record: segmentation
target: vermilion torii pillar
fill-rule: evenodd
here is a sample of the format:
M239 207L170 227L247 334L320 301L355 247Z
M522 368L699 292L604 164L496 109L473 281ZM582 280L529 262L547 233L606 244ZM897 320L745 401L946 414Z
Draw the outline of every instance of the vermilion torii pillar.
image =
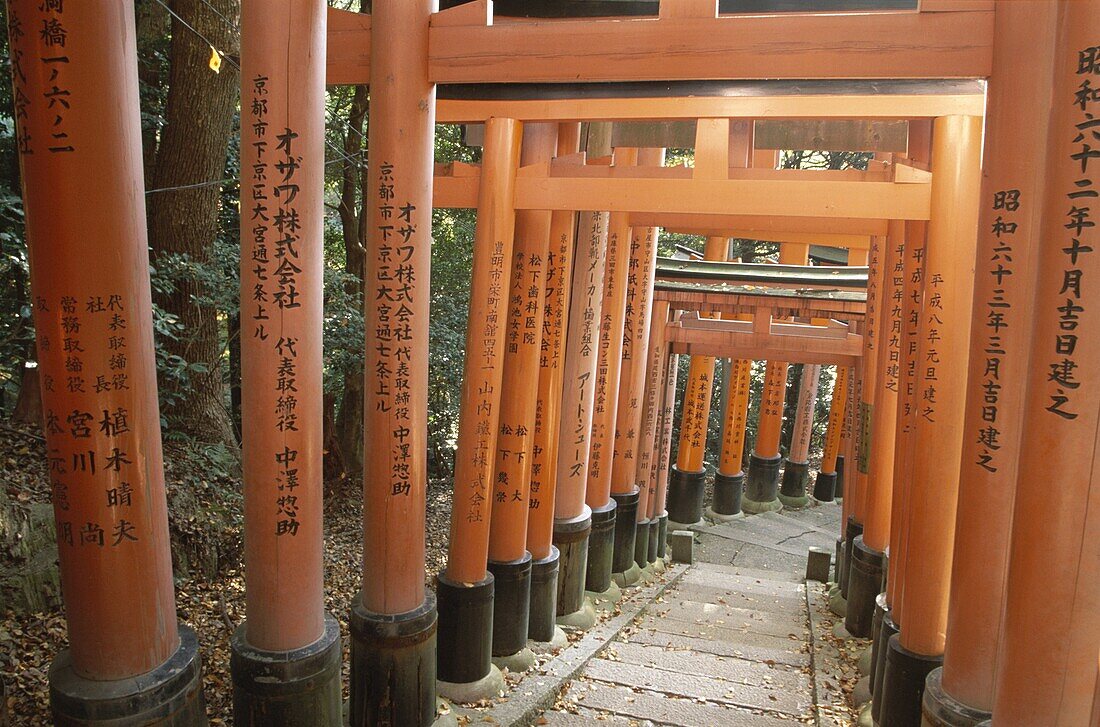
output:
M667 326L670 307L668 301L653 301L650 318L649 337L647 346L646 383L639 447L638 465L636 471L636 486L640 493L635 558L635 562L641 569L655 561L658 547L659 513L657 509L657 473L659 462L661 411L668 374Z
M715 363L714 356L691 355L683 397L676 463L671 472L671 479L668 484L669 516L677 528L694 524L701 520L704 495L705 456ZM724 237L707 237L704 250L704 260L725 262L728 252L728 239ZM712 317L710 313L700 317Z
M813 495L816 500L823 502L833 501L836 493L837 467L846 403L848 382L850 375L850 367L837 365L836 370L821 464L815 480Z
M515 224L513 201L515 176L520 160L521 124L513 119L493 118L487 121L473 254L470 309L468 321L451 524L446 571L437 575L437 592L440 604L438 666L442 692L457 699L478 698L497 693L502 680L499 670L491 663L494 598L494 576L487 568L493 489L492 479L501 417L501 393Z
M122 1L57 5L31 0L14 0L7 5L19 158L21 164L35 325L47 449L69 644L52 662L49 675L51 712L58 724L93 724L106 712L130 724L169 715L164 725L205 725L197 638L176 620L163 473L149 283L133 4Z
M534 654L526 647L528 636L532 555L526 549L533 438L539 387L530 385L538 377L551 225L551 211L524 210L516 213L510 284L507 293L507 314L501 391L510 392L501 398L494 468L492 510L488 549L488 569L495 581L493 616L492 653L495 660L513 672L524 671L534 663ZM555 156L557 141L556 124L528 124L524 129L520 164L548 163Z
M809 457L809 449L821 369L820 365L808 364L803 366L796 405L796 409L791 446L784 467L783 479L778 497L785 507L800 508L807 504L806 486L808 479Z
M612 477L624 329L626 314L632 234L627 215L621 212L609 214L607 247L600 318L594 405L585 501L593 513L586 572L585 589L595 593L604 593L611 588L616 535L620 532L618 513L619 498L612 498ZM620 147L613 152L615 167L636 166L637 149ZM624 523L632 528L636 514L637 498L635 494L622 500L625 506ZM634 545L631 541L627 558L632 561Z
M933 140L931 206L925 257L926 288L921 317L917 388L918 396L912 483L907 506L908 543L904 557L901 632L888 643L883 684L883 720L893 725L919 724L924 678L942 659L961 450L965 404L965 380L957 373L966 369L969 353L970 322L979 197L981 118L954 116L935 119Z
M589 535L592 528L592 513L585 501L594 402L601 306L607 243L608 212L591 211L580 213L573 265L565 349L563 391L558 449L554 533L553 540L560 552L557 614L578 626L589 625L594 616L583 609ZM589 123L585 147L589 156L600 156L610 152L610 123Z
M647 356L650 339L653 288L656 264L658 228L638 227L631 230L629 255L625 277L624 322L621 339L619 386L614 429L614 454L610 481L611 495L616 500L617 510L612 570L621 586L637 580L637 573L634 568L639 542L643 552L648 552L649 519L646 508L647 491L637 485L642 435L642 421L647 378ZM637 165L644 167L658 167L663 165L664 149L646 148L637 151Z
M667 496L672 453L672 434L678 374L679 354L670 354L666 365L665 388L663 392L660 425L658 433L660 447L657 454L659 465L653 472L656 480L652 498L649 501L650 518L658 520L658 545L657 554L659 558L665 558L669 516L667 509Z
M324 132L326 6L323 0L245 1L242 6L241 90L245 120L242 124L241 306L242 316L242 407L248 422L242 441L245 517L246 620L231 640L235 723L341 725L342 715L340 631L338 621L324 613L322 547L322 388Z
M1037 254L1043 247L1041 218L1050 106L1020 101L1052 97L1057 4L1046 2L1014 2L998 4L994 40L994 66L988 91L983 178L966 410L944 665L928 676L923 705L925 719L939 725L968 725L991 716L1000 642L1018 459L1020 455L1025 388L1019 384L1027 378L1031 319ZM1045 256L1057 258L1058 252L1046 249Z
M878 309L874 358L867 361L867 368L875 368L873 400L868 416L864 418L867 466L865 509L862 533L853 540L845 623L849 633L862 638L871 636L876 600L881 591L885 552L889 543L891 504L894 480L894 441L897 411L898 368L904 293L904 270L905 222L892 220L888 224L888 234L881 244L879 259L881 269L877 277L880 292L876 304Z
M540 348L538 390L531 457L531 472L527 542L527 549L532 555L531 597L529 617L529 638L536 642L552 642L556 636L557 592L560 553L552 543L557 483L557 466L560 429L564 364L564 351L576 225L576 212L556 211L551 214L550 245L547 259L543 322ZM580 123L558 124L557 151L559 156L575 154L578 148Z
M743 455L750 395L752 359L731 359L727 368L726 387L726 408L723 420L719 466L715 476L713 501L706 514L708 519L717 522L726 521L741 516L741 500L744 487L745 473L743 469ZM751 320L751 316L739 314L738 319Z
M747 513L758 513L783 509L778 497L779 469L782 459L779 448L789 363L780 361L768 361L766 365L765 381L761 399L756 438L746 478L746 491L742 501L742 510ZM786 265L806 265L808 261L809 246L805 244L786 243L780 247L779 262ZM765 311L756 315L770 315Z
M1100 7L1095 3L1060 2L1057 9L1053 93L1037 263L1038 269L1023 424L1011 540L1002 643L997 669L993 717L995 724L1062 725L1089 724L1098 669L1100 624L1095 617L1100 600L1100 486L1096 473L1100 460L1100 387L1095 364L1100 358L1100 325L1096 315L1100 299L1100 236L1096 228L1100 202L1100 131L1095 117L1100 109L1100 45L1097 41ZM1002 223L1015 221L1022 209L1034 203L1021 192L1018 210L1003 209Z
M395 724L428 725L436 719L435 664L437 616L434 596L425 589L425 537L428 332L435 103L435 86L427 78L428 21L437 4L432 0L375 0L371 18L374 37L401 37L401 44L371 44L371 100L368 137L370 156L366 187L367 227L364 312L366 333L364 438L367 452L377 453L364 464L364 543L363 586L351 609L351 725Z

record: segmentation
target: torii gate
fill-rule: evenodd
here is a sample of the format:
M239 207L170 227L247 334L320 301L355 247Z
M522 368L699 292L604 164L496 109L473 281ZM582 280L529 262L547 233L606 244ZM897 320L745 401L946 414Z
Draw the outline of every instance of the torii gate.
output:
M432 204L480 208L472 321L505 320L500 293L517 210L591 211L581 229L601 260L607 212L626 216L625 225L680 227L684 214L700 229L854 234L864 219L913 221L913 239L923 240L912 366L906 447L925 454L904 463L913 473L893 497L875 481L853 489L876 537L897 546L887 602L901 632L885 643L881 693L891 724L913 724L922 709L948 723L990 710L1032 724L1088 720L1096 678L1100 630L1090 612L1100 597L1095 519L1083 504L1100 495L1073 459L1095 441L1100 382L1083 378L1078 363L1099 357L1085 285L1093 272L1089 135L1100 55L1089 33L1100 24L1097 4L924 0L916 11L719 16L714 0L662 0L656 18L506 22L483 0L438 12L432 0L375 0L371 16L326 10L322 0L246 1L242 23L247 55L241 93L263 96L265 78L302 78L251 110L254 138L267 133L265 112L283 124L256 155L273 154L280 176L267 193L283 215L303 211L316 235L315 178L321 162L319 100L324 82L371 84L367 314L367 442L375 453L365 471L364 587L352 610L352 724L429 724L435 719L436 607L424 582L423 539L430 213ZM203 720L196 639L175 624L157 422L145 265L132 9L121 0L82 4L11 0L9 13L40 363L46 385L47 446L72 467L54 474L60 557L72 644L51 669L52 706L58 720L85 724L115 718L195 725ZM274 707L336 723L334 642L320 603L319 479L306 479L321 441L319 412L302 410L291 429L286 403L256 414L260 461L246 468L250 626L234 645L241 722ZM930 181L914 166L913 183L731 170L722 122L734 118L852 118L932 120ZM641 172L565 159L522 165L521 125L544 121L706 118L703 163L689 173L652 167ZM316 239L305 232L295 255L283 222L243 231L252 244L282 250L269 291L283 328L275 349L311 388L319 350L289 343L317 328ZM441 636L470 597L485 599L478 549L488 537L487 458L495 449L475 422L467 437L472 464L457 521L472 538L474 579L439 583ZM484 173L432 176L434 123L488 120ZM111 409L102 391L85 390L55 343L73 346L71 298L85 304L80 365L98 366L125 324L129 372L111 375ZM954 509L964 455L985 469L981 486L1017 494L998 498L997 523L1012 522L1011 544L977 536L985 511ZM495 407L501 380L499 340L484 327L469 349L487 363L487 372L466 381L471 406ZM919 79L991 79L986 184L980 195L981 96L922 88ZM948 588L952 562L1008 550L1010 573ZM983 270L1001 283L1011 262L1018 288L978 286L981 303L971 318L971 268L979 197L983 207ZM941 680L924 678L941 660L950 613L952 641L971 654L1003 654L994 673L949 652ZM1035 310L1035 334L1008 341L971 338L995 314L1025 332ZM439 84L503 84L493 99L435 99ZM1027 398L987 393L1008 370L1030 382ZM77 263L89 240L121 262L105 271ZM995 452L985 428L977 452L971 438L993 405L1004 437ZM913 79L908 89L876 93L849 79ZM259 362L248 374L257 402L274 374ZM1026 240L1045 254L1005 261L1003 247ZM960 373L983 358L982 403ZM83 413L127 414L84 436ZM528 97L516 84L573 84L545 97ZM979 628L1007 595L1003 629ZM589 92L599 82L644 84L630 91ZM111 618L121 595L131 599L129 620ZM284 449L268 453L269 427L279 427ZM1041 505L1057 516L1057 532L1034 515ZM573 517L571 544L583 540L584 518ZM965 608L962 596L989 605L984 615ZM1028 163L1014 166L1010 157L1026 145ZM878 494L880 507L865 508L863 493ZM42 23L68 34L29 32ZM1053 114L1034 98L1056 98ZM1021 419L1023 434L1002 427ZM1033 50L1043 63L1020 63Z

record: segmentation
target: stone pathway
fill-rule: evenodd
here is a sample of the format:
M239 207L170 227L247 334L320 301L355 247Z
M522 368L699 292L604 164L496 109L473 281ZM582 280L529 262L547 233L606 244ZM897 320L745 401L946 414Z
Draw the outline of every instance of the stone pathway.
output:
M810 602L818 602L824 585L805 582L806 552L811 545L833 550L839 529L840 507L834 504L821 504L801 510L751 516L716 526L696 529L695 563L582 669L551 710L544 713L537 723L565 727L596 724L637 725L764 727L798 724L840 724L830 719L820 720L814 706L818 681L825 676L815 673L815 649L811 635Z

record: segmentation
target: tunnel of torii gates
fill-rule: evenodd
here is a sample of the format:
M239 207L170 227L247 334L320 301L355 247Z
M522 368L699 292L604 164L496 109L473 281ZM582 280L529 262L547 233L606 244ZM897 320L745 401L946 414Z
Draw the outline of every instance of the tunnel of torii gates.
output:
M372 15L329 10L322 0L244 0L241 23L243 404L247 617L231 644L235 718L238 724L340 724L341 654L338 622L322 608L321 239L325 84L370 84L363 581L351 612L351 724L428 725L437 719L437 693L473 699L499 681L493 660L518 669L556 636L556 624L584 625L587 591L606 594L662 563L667 529L807 503L807 438L821 366L837 369L816 499L844 498L837 578L851 634L875 637L873 718L879 724L1093 725L1100 646L1100 481L1094 487L1100 402L1096 221L1100 140L1100 3L925 0L912 9L868 13L720 15L715 0L661 0L648 17L516 21L482 0L439 11L432 0L374 0ZM133 4L125 0L7 2L46 433L69 642L50 668L51 706L58 724L204 724L197 636L176 621L151 328ZM427 588L424 556L429 262L432 206L478 210L448 565ZM716 359L727 359L723 434L712 503L702 502L706 428ZM777 148L874 151L868 170L777 170ZM482 138L482 164L432 166L435 123L463 123ZM706 236L704 261L655 260L660 229ZM791 449L783 465L779 442L788 364L804 363ZM747 464L743 460L750 362L768 362L760 416ZM730 237L779 243L779 266L728 261ZM672 454L677 357L691 357L678 443ZM848 267L807 266L810 245L845 249ZM663 165L663 147L694 147L694 167Z

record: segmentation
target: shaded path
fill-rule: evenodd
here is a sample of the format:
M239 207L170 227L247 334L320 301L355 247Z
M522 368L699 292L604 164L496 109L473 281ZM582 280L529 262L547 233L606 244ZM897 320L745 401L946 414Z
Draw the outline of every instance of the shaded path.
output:
M540 723L564 727L593 724L622 725L654 724L687 727L720 725L762 727L815 723L815 684L805 566L807 549L812 545L832 549L839 529L840 507L832 503L800 510L754 516L698 530L694 564L584 668ZM810 584L813 599L820 585Z

